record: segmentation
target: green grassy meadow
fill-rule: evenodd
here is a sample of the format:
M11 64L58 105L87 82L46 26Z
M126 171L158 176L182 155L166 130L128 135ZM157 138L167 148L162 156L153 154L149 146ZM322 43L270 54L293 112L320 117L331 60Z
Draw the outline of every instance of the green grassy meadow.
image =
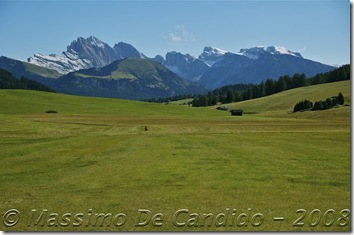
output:
M350 151L350 80L295 89L276 94L268 97L230 104L228 108L240 108L246 112L243 117L232 117L229 112L219 111L214 107L196 108L180 105L166 105L123 100L73 96L53 93L17 90L0 90L0 196L1 230L10 231L220 231L351 231L350 216L344 209L350 209L351 158ZM292 113L293 106L304 98L314 101L337 95L341 91L345 97L347 105L329 110ZM16 209L21 215L15 225L5 225L9 209ZM18 217L9 215L7 222L11 224ZM47 114L45 110L57 110L58 114ZM275 221L273 217L284 217L284 221ZM98 217L98 213L104 213L108 218ZM139 211L140 209L150 210L151 214ZM43 209L48 211L46 215L40 216ZM145 125L150 130L144 131Z

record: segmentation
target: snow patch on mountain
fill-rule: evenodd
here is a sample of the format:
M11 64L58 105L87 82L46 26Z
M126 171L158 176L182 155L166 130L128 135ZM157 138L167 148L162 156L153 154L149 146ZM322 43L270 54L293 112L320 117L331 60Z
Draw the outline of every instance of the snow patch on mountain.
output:
M228 52L226 51L218 48L212 47L205 47L202 54L197 58L202 61L211 67L212 66L219 61L223 59L223 56Z
M60 55L50 54L49 56L38 53L28 59L28 62L39 66L44 67L55 70L60 73L64 74L85 68L86 68L89 63L90 65L90 61L86 59L82 59L76 54L68 52L62 52L64 53Z
M264 53L275 54L289 55L301 58L303 58L301 54L297 52L294 52L289 50L284 47L276 46L259 46L255 47L246 49L242 49L237 53L236 54L245 56L251 59L258 59L260 55Z

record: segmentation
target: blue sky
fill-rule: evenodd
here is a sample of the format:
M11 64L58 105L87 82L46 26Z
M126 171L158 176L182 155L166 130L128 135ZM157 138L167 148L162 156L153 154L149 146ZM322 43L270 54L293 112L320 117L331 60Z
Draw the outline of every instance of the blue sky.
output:
M243 1L239 0L219 1L116 1L17 1L12 0L6 1L0 0L0 54L12 58L24 60L36 53L48 54L53 53L60 54L74 40L80 36L86 38L93 35L112 46L121 41L131 44L146 55L153 58L156 54L164 55L170 51L177 51L197 56L202 53L204 46L211 46L232 52L237 52L242 48L248 48L256 46L283 46L290 50L299 52L306 58L328 64L342 65L350 62L350 2L345 0L305 1L300 0L294 1Z

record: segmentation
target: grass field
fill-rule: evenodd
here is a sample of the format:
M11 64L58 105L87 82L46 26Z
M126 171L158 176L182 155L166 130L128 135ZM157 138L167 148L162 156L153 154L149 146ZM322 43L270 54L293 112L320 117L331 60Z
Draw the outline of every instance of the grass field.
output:
M101 230L136 231L351 231L350 216L345 209L350 209L350 105L329 110L292 113L293 106L304 98L314 101L337 95L341 91L346 99L346 104L350 104L350 81L345 81L290 90L267 97L231 104L228 108L241 108L247 113L241 117L232 117L229 112L219 111L214 107L198 108L176 105L165 105L122 100L72 96L34 91L0 90L0 197L1 229L7 231L67 231L97 231ZM58 114L47 114L45 110L57 110ZM16 209L21 217L11 214L11 209ZM275 217L283 217L284 221L277 221ZM150 130L144 131L145 125Z

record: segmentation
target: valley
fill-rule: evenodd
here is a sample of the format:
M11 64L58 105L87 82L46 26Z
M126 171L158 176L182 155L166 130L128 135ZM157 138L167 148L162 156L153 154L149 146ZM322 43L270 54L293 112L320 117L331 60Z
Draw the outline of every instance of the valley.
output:
M228 104L228 108L243 109L245 113L242 117L231 116L229 112L216 110L216 106L195 108L182 105L166 105L126 100L79 96L33 91L15 90L0 90L0 167L0 210L5 212L15 207L22 215L15 227L5 227L1 224L2 230L31 231L41 230L52 231L254 231L350 231L350 224L345 209L350 209L350 103L350 81L337 82L298 88L261 98ZM330 110L292 113L293 106L302 99L320 100L342 91L346 105ZM319 217L329 210L332 215L315 224L317 216L309 217L310 212L320 209ZM229 214L228 226L219 225L215 218L220 214ZM257 217L246 224L238 217L243 213ZM296 222L302 214L298 210L306 211L302 226ZM142 225L145 220L158 214L155 221ZM44 208L48 211L48 218L39 217ZM98 213L113 214L103 218L97 218ZM66 213L71 213L70 222L62 216ZM279 222L272 218L283 216L285 221ZM203 218L206 214L210 214L210 220ZM53 109L58 113L45 113ZM198 214L201 220L192 219ZM262 223L256 226L262 217Z

